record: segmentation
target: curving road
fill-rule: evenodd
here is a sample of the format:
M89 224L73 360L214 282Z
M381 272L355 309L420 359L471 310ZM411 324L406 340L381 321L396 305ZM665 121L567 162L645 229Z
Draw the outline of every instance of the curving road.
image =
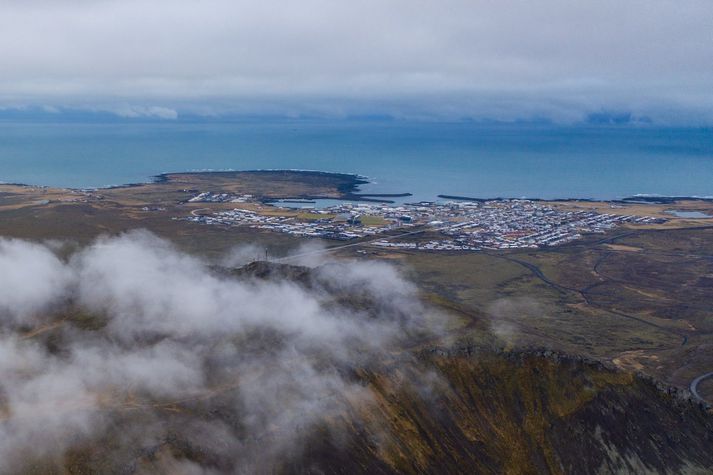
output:
M488 254L494 257L503 259L520 265L526 268L536 277L549 286L563 293L569 292L573 292L580 295L588 305L599 308L609 313L641 323L674 335L683 336L682 346L686 344L688 340L687 335L681 335L680 332L633 315L627 314L610 308L606 308L592 301L586 294L586 289L579 289L562 285L548 278L538 266L529 262L521 260L506 254L489 253Z
M199 214L197 214L198 212L207 210L211 212L211 208L198 208L200 209L195 209L189 212L193 216L202 216Z
M690 384L689 388L691 393L696 400L704 404L708 405L708 401L705 400L698 392L697 388L699 384L705 379L713 377L713 372L709 372L699 376L693 380Z

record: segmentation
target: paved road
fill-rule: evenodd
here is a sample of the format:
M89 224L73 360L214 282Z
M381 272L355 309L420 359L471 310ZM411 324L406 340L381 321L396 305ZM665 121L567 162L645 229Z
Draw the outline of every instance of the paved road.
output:
M699 384L705 379L713 377L713 372L709 372L699 376L693 380L690 384L689 388L691 393L696 400L705 404L709 404L698 392L697 388Z
M373 239L349 244L336 246L294 255L290 255L282 258L274 259L275 262L286 262L297 258L328 253L341 249L366 245L378 241L386 241L411 235L419 234L424 232L424 229L420 229L415 231L395 235L383 236L383 235Z
M506 254L488 253L489 255L516 263L526 268L536 277L549 286L563 293L572 292L579 294L588 305L599 308L609 313L641 323L658 329L665 332L680 336L679 332L667 327L662 326L644 319L609 308L600 305L592 301L586 293L586 291L572 287L562 285L548 278L537 265L518 259ZM687 344L688 339L684 334L682 344L683 345Z

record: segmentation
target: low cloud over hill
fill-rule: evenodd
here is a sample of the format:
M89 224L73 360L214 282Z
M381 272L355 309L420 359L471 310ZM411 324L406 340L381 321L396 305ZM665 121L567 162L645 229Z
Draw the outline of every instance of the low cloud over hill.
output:
M63 243L38 244L11 239L0 242L0 473L155 473L178 474L217 473L527 473L582 473L703 470L713 464L709 447L713 421L701 408L661 385L583 358L538 351L495 351L484 346L462 345L446 331L450 317L423 303L417 288L392 267L381 263L320 261L307 268L259 261L239 268L217 266L176 250L171 244L143 231L101 239L78 251ZM528 312L536 319L537 307L526 300L492 306L493 319L504 313ZM236 249L225 262L240 263L251 249ZM301 250L302 260L319 254ZM491 338L503 338L500 327Z
M276 275L269 279L230 278L195 258L178 252L170 244L146 233L134 233L102 240L62 260L48 246L15 240L0 241L0 308L2 312L0 358L3 421L0 425L0 458L5 468L20 465L28 453L56 458L69 448L110 429L116 415L135 410L149 413L138 425L147 445L160 443L150 439L160 428L160 413L167 405L202 401L224 393L234 420L205 421L204 417L185 416L191 438L197 423L216 446L240 454L240 464L255 464L267 449L274 457L282 450L293 449L301 437L296 431L308 431L314 422L350 405L369 404L370 391L348 374L350 368L368 366L376 356L394 347L396 342L424 331L424 312L414 287L389 266L371 263L329 264L314 271L306 282L294 283ZM249 444L251 452L241 452L245 440L270 440L269 445Z

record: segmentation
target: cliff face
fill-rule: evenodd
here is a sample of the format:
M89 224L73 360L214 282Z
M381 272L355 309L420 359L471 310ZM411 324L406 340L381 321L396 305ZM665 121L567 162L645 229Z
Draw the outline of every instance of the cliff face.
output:
M377 396L374 405L367 411L347 416L341 423L349 429L346 440L331 439L326 435L312 437L298 463L282 467L287 472L310 472L339 473L367 471L377 473L707 473L713 470L713 419L699 407L664 391L651 382L628 373L615 372L594 363L564 358L555 359L533 354L474 356L435 356L428 363L433 368L430 378L401 369L390 373L363 372Z
M276 331L255 331L221 342L205 361L207 379L204 391L183 395L102 394L97 417L103 418L102 430L76 436L68 451L45 458L29 449L21 473L155 473L174 474L212 473L419 474L423 473L486 474L713 473L713 417L686 398L647 379L578 357L543 351L497 351L473 346L459 349L434 347L434 338L422 339L417 328L365 359L356 354L342 360L326 357L320 346L301 355L322 378L310 378L310 372L284 373L290 384L256 385L266 376L291 362L263 357L289 348L287 337ZM273 282L288 281L320 293L337 312L349 308L375 320L381 316L374 308L397 312L361 288L343 288L325 278L343 270L319 275L303 267L257 263L236 271L214 270L239 279L268 279ZM236 366L234 354L225 350L227 343L240 348L241 363L258 362ZM257 386L252 413L244 393ZM268 417L257 410L265 398L270 400ZM102 326L84 323L80 327L87 331L101 331ZM61 347L62 332L51 342Z
M281 428L301 431L301 443L277 454L268 455L246 469L240 460L213 453L208 447L197 453L189 444L172 441L166 445L174 457L191 459L210 469L270 473L432 473L535 474L662 473L710 473L713 469L713 418L699 406L645 378L612 369L584 358L536 351L497 352L469 349L424 350L417 354L407 351L385 356L382 362L365 367L335 368L366 389L369 398L341 401L339 410L325 415L313 428ZM313 273L302 267L255 262L237 272L236 276L289 280L308 287L323 286L337 300L350 307L368 309L375 304L359 294L346 293L324 281L317 282ZM248 436L244 445L250 453L275 442L269 436L256 442Z
M26 473L241 473L380 474L415 473L492 474L710 473L713 468L713 418L698 406L661 390L651 381L574 358L553 358L531 353L427 356L412 365L398 364L356 371L352 376L372 391L369 399L350 402L338 412L326 414L314 427L272 428L299 432L300 444L285 450L273 451L273 436L245 434L241 443L227 452L225 446L204 441L216 439L212 433L188 441L175 427L182 424L182 412L203 413L207 422L213 419L228 421L236 415L219 399L168 411L162 423L165 433L153 447L132 446L126 435L140 414L130 414L116 425L113 432L65 455L62 470L46 470L47 465L36 464ZM264 457L253 458L254 453L265 453Z

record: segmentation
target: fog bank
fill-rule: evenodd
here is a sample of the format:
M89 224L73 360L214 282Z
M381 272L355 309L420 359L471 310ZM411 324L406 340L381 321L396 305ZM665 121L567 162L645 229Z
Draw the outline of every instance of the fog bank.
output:
M0 239L0 472L12 472L35 458L49 465L62 463L68 452L119 437L118 430L142 447L160 447L168 440L180 440L192 447L202 447L211 462L202 468L184 457L164 454L158 460L178 471L208 468L230 473L267 468L263 465L299 452L301 441L317 426L349 409L369 405L373 394L351 372L375 364L407 337L430 334L429 311L421 304L415 287L389 265L360 262L328 262L287 280L277 273L266 280L220 268L176 250L171 244L145 232L134 232L116 237L103 238L63 260L57 257L47 245ZM119 440L106 461L131 457Z

